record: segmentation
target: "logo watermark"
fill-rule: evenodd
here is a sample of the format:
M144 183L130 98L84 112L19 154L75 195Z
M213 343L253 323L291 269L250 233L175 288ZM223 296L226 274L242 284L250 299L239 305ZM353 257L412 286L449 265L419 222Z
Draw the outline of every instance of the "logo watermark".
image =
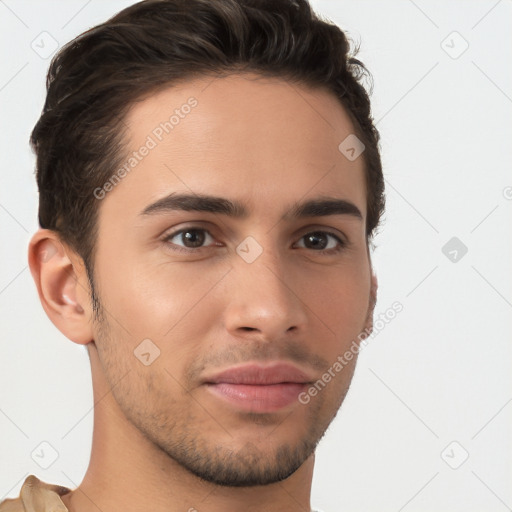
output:
M367 346L369 338L373 339L381 331L403 310L403 306L399 301L395 301L391 306L382 313L379 314L379 318L373 322L373 330L366 328L352 342L350 348L346 350L343 354L338 356L335 362L324 372L320 378L305 391L301 392L298 397L299 402L304 405L308 404L312 397L316 396L320 391L324 389L329 382L334 379L353 358L357 356L362 347Z
M128 174L166 137L192 110L192 109L198 105L198 100L194 97L190 97L180 108L176 108L171 116L166 120L158 124L146 138L145 142L135 151L128 157L124 163L102 186L95 189L93 193L96 199L101 200L105 197L107 193L114 189L120 182Z

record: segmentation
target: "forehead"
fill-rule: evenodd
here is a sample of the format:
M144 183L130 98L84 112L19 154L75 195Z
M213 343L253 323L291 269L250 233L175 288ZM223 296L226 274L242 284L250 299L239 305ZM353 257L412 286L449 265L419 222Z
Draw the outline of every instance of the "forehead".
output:
M339 151L339 144L355 132L348 114L335 96L327 90L307 87L281 79L264 77L254 74L240 74L220 78L204 77L161 90L132 105L125 120L128 127L126 163L132 158L124 177L107 196L101 208L107 211L118 201L123 203L125 214L132 208L140 208L173 191L210 194L245 201L250 210L259 208L268 215L273 209L307 196L334 195L351 199L365 215L365 187L363 158L350 161Z

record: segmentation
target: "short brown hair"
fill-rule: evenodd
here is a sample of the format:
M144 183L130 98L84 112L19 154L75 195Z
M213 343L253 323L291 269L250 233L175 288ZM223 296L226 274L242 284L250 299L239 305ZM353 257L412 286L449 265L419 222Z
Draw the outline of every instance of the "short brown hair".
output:
M39 222L41 227L53 230L83 258L92 285L93 266L99 204L93 192L108 180L123 159L123 118L135 101L161 88L205 74L227 74L241 69L329 90L337 97L352 119L357 135L365 145L364 155L367 201L366 240L372 237L384 211L384 182L378 144L379 135L371 117L369 96L361 82L369 74L363 64L350 53L349 43L342 29L313 13L307 0L145 0L125 9L106 22L83 33L63 47L52 60L47 77L47 95L42 114L32 132L30 142L37 156L36 169L39 192Z

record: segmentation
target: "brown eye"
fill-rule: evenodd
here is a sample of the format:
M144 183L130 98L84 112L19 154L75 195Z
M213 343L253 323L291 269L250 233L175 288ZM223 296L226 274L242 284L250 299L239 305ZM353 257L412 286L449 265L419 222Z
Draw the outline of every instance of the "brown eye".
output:
M207 230L198 228L186 228L170 234L164 238L164 242L188 249L201 248L208 238L213 242L213 239Z
M302 247L308 249L312 249L316 251L322 251L328 253L337 252L343 248L345 244L339 237L332 233L324 231L314 231L301 237L300 241L304 241Z

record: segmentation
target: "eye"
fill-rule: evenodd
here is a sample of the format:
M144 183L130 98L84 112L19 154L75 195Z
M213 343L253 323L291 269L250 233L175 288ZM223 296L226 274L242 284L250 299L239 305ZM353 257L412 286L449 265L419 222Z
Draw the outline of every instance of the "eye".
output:
M195 252L212 245L222 245L216 244L212 236L206 229L198 227L187 227L171 233L164 237L163 241L171 250L179 252ZM306 249L310 249L317 253L329 255L340 251L347 245L340 237L333 233L327 231L317 230L306 234L302 236L296 246Z
M346 244L335 234L325 231L320 231L320 230L304 234L299 241L305 241L301 247L314 250L318 252L323 252L328 254L338 252L342 250Z
M168 243L172 250L181 251L188 251L202 248L204 243L209 241L211 246L213 238L209 232L206 229L190 227L191 228L185 228L175 232L171 233L164 238L163 242Z

